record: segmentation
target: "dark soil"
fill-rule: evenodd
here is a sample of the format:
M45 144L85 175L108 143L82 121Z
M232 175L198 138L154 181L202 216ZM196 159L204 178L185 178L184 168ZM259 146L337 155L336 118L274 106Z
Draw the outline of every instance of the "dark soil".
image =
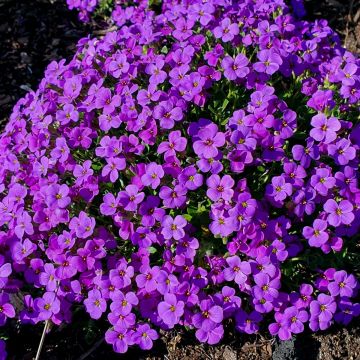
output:
M4 123L11 112L13 105L31 89L35 90L44 73L46 66L53 60L72 57L78 39L87 35L89 31L84 25L77 20L77 14L68 10L66 6L66 0L0 0L0 124Z
M103 340L103 334L97 325L92 326L80 313L77 326L67 325L52 328L46 337L41 359L56 360L112 359L185 360L265 360L269 359L280 360L360 360L360 323L359 318L346 328L334 327L328 331L316 334L304 333L287 342L279 342L273 338L256 335L252 336L228 333L221 345L213 347L195 342L193 334L174 331L170 333L164 333L151 352L141 352L137 350L131 350L124 356L116 355ZM44 70L50 61L59 59L72 57L78 39L94 31L96 25L86 26L78 21L76 13L68 11L64 0L0 0L0 130L7 120L13 106L30 89L35 89L43 76ZM325 18L329 21L331 27L339 33L347 49L360 54L360 0L306 0L308 19ZM14 322L9 331L7 344L10 360L29 360L35 357L42 330L41 326L18 328Z
M360 0L305 0L307 14L307 18L311 20L323 18L329 21L330 27L338 33L341 37L345 48L355 53L360 54Z

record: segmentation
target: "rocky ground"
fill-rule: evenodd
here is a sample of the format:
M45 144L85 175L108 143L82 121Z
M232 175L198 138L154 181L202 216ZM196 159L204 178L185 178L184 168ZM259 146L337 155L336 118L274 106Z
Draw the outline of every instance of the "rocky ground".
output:
M80 325L75 328L70 325L52 329L46 339L41 359L57 360L114 359L215 360L264 360L268 359L279 360L330 360L334 359L345 360L360 360L360 321L356 320L348 328L334 327L328 331L317 334L304 333L290 341L279 343L275 339L259 336L246 336L239 334L228 334L222 344L215 347L194 343L194 335L175 332L164 334L152 351L146 353L132 350L125 356L115 355L109 346L104 343L101 334L97 328L91 329L86 321L86 329ZM86 26L78 21L76 14L68 11L65 5L65 0L0 0L0 129L5 124L13 106L29 89L35 89L44 72L45 67L51 60L71 57L78 39L98 29L96 24ZM305 0L309 19L326 18L330 24L341 36L347 49L360 54L360 0ZM26 328L19 329L14 325L8 344L10 359L29 360L34 358L42 329Z

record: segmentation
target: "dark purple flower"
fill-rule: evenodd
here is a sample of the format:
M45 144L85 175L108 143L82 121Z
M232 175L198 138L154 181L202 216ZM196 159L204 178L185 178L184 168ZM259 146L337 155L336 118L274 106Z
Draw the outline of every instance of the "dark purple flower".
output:
M343 270L334 273L334 281L329 283L328 288L332 296L351 297L353 296L355 289L357 286L357 282L355 278L352 274L349 275Z
M244 311L244 310L241 309L237 312L236 317L236 329L241 332L244 332L248 334L252 334L256 333L259 329L259 323L262 319L263 317L259 312L255 311L253 311L249 314Z

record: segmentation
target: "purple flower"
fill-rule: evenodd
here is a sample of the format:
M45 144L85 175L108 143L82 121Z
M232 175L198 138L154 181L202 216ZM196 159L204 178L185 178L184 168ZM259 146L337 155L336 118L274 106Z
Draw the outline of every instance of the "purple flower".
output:
M118 196L119 200L119 204L123 206L125 210L130 211L136 211L138 206L143 200L145 196L146 195L142 192L139 193L139 188L135 185L130 185L126 186L125 191L123 191L119 192Z
M285 317L288 324L289 330L293 333L297 334L303 332L304 330L304 323L308 321L308 314L305 310L301 310L294 306L285 309L284 313L284 317Z
M146 171L144 175L142 175L141 180L144 186L151 186L152 189L156 189L160 184L160 182L164 175L164 171L161 165L159 165L153 162L153 163L148 164L146 167Z
M44 286L45 286L48 292L52 292L56 290L57 286L57 280L54 267L53 264L48 263L44 265L44 272L41 272L39 276L39 283Z
M336 179L332 176L330 170L326 168L317 168L316 170L316 174L311 177L310 182L310 183L313 187L319 194L323 196L327 196L328 192L328 190L333 188L334 187L336 183Z
M117 291L112 297L112 301L113 301L110 306L111 311L120 314L124 316L129 315L132 310L133 306L134 306L138 305L139 301L137 297L134 293L130 291L125 294L121 291Z
M274 198L275 201L281 201L285 200L286 197L291 195L292 193L292 186L290 183L286 183L285 178L282 176L277 176L272 178L272 184L267 186L267 193Z
M6 344L4 340L0 340L0 360L6 360L7 356L6 348Z
M256 275L255 280L256 284L252 289L254 297L257 299L263 299L271 301L277 298L279 294L278 290L280 286L280 282L279 279L272 279L266 274L261 273Z
M102 170L102 176L107 177L105 176L109 175L110 180L113 184L114 183L118 180L119 176L119 171L124 170L126 167L126 161L124 158L120 157L112 157L106 159L107 163L108 164L104 166Z
M300 161L300 163L304 168L308 168L310 164L312 159L317 160L318 160L320 156L319 151L319 147L316 145L314 145L314 140L310 139L307 142L307 146L305 147L301 145L294 145L292 149L292 152L294 160Z
M309 284L302 284L300 287L299 294L294 292L290 294L290 299L292 304L293 304L299 309L308 307L313 298L312 296L313 292L313 287Z
M232 188L235 183L230 175L226 175L222 178L218 175L215 174L210 176L207 180L206 183L208 187L207 193L206 193L209 198L213 201L218 201L220 198L226 201L230 201L232 199L234 192Z
M9 297L7 293L0 293L0 326L3 326L5 323L7 318L14 318L15 316L15 311L14 307L10 303Z
M221 307L213 304L212 300L201 300L199 307L201 312L196 313L192 318L193 324L196 328L201 329L207 332L211 330L217 326L217 324L220 324L223 319L223 311Z
M115 198L113 194L111 193L106 193L103 198L103 202L100 206L100 210L101 214L106 215L113 215L116 213L118 205L119 205L119 199Z
M169 141L165 141L160 144L157 151L160 154L164 153L164 157L170 156L176 154L176 152L181 152L185 150L187 144L187 140L185 137L181 137L181 131L178 130L170 132L168 137Z
M146 67L145 72L150 75L151 75L149 81L152 84L156 85L160 84L164 82L167 76L166 72L161 69L164 67L165 62L163 58L161 56L157 56L155 60L155 63L148 64Z
M164 301L160 302L157 307L159 316L164 323L170 328L173 328L179 321L181 317L184 313L184 301L178 301L174 294L164 294Z
M25 236L23 235L26 234L30 235L34 234L34 230L31 216L25 211L19 211L18 215L16 218L16 225L14 231L16 235L20 240L21 239ZM27 241L27 239L24 240Z
M259 322L262 320L263 316L258 312L257 311L253 311L249 314L244 311L245 310L240 309L236 314L236 329L241 332L244 332L248 334L252 334L256 333L259 329Z
M13 247L12 250L14 260L20 263L27 257L31 254L36 250L37 246L28 239L26 238L22 243L20 242L16 242Z
M95 104L97 109L103 109L104 114L112 114L115 110L115 108L120 106L121 103L121 99L119 95L116 95L112 96L111 90L107 88L102 88L97 92L96 97L96 99Z
M335 160L337 164L341 165L345 165L355 158L356 154L356 152L355 148L351 146L351 142L347 139L342 138L334 144L330 144L328 148L328 152Z
M310 136L317 141L324 141L325 144L328 144L335 140L337 136L337 132L341 127L341 125L337 118L333 117L328 118L323 114L318 114L313 117L310 124L314 127L310 131Z
M349 297L353 296L355 289L357 286L357 282L354 276L350 274L349 276L344 270L342 270L334 273L334 281L329 283L328 288L332 297L333 296Z
M159 196L163 201L165 207L169 208L173 208L180 207L185 203L186 199L186 195L187 191L185 187L180 185L176 185L172 190L171 188L166 186L162 186L160 189Z
M151 349L153 345L153 341L158 339L158 335L156 331L150 328L151 327L147 324L142 324L137 327L136 331L133 336L133 341L137 344L139 345L142 350L147 350Z
M232 40L235 36L239 34L239 27L236 23L231 23L231 20L228 18L226 18L221 21L220 25L213 30L214 35L217 39L221 38L223 42L228 42Z
M320 328L323 326L324 328L331 320L336 310L337 305L336 304L333 297L323 294L319 294L317 298L317 300L313 300L310 304L310 313L312 318L318 318L320 323ZM322 322L323 324L322 326L321 324Z
M218 325L208 330L204 330L203 328L197 329L196 333L195 334L197 339L202 342L205 342L211 345L217 344L223 337L224 333L224 329L222 325Z
M86 160L83 164L84 165L75 165L73 173L76 178L76 182L80 185L86 182L91 175L93 175L93 171L91 168L92 163L90 160Z
M169 239L173 238L175 240L179 240L185 236L185 232L183 228L186 226L187 222L181 215L177 215L175 218L171 218L173 217L166 215L168 216L165 216L162 222L162 232L161 232L165 239Z
M7 282L9 277L12 272L12 268L10 263L6 263L1 265L0 266L0 290L4 288Z
M127 61L126 55L119 53L118 53L113 56L114 60L110 62L109 66L109 70L112 75L116 78L118 78L123 74L127 72L128 72L130 66L128 62Z
M185 168L184 168L182 172L180 173L178 178L179 182L185 186L188 190L195 190L200 187L203 183L203 175L198 173L195 166L189 166Z
M236 230L235 224L236 226L235 219L231 216L225 216L224 211L220 211L218 210L210 213L211 217L213 221L209 226L209 230L215 235L220 235L223 237L229 236L232 232Z
M257 53L257 57L260 61L255 63L253 66L254 70L258 72L264 72L267 74L271 75L275 73L279 68L282 63L282 60L279 54L278 54L273 50L262 50Z
M161 128L166 129L171 129L174 127L175 121L179 121L183 118L183 114L181 108L177 106L174 106L173 102L167 101L162 101L155 107L153 115L155 119L159 119Z
M54 292L45 292L42 298L36 298L34 302L34 306L35 308L39 313L39 314L38 318L41 320L45 320L49 319L55 314L59 313L60 309L60 301L59 299Z
M328 213L327 220L329 224L336 227L342 224L346 225L351 224L354 219L353 209L353 205L347 200L342 200L338 203L332 199L328 199L324 205L324 210Z
M61 185L55 184L49 186L46 190L46 202L49 207L53 207L66 208L69 204L71 201L70 197L68 196L69 192L69 187L65 184Z
M335 105L335 103L333 99L334 95L332 90L316 90L312 96L309 100L308 99L307 105L312 108L318 111L323 111L326 109L332 109Z
M233 256L226 259L228 266L228 267L224 269L224 277L226 281L230 281L234 280L238 285L241 285L245 283L247 279L247 275L251 274L251 268L249 263L245 261L241 261L239 257L237 256Z
M345 325L348 325L353 318L354 317L356 317L360 315L360 304L358 303L352 303L349 299L345 297L346 298L342 298L338 304L338 308L339 312L338 312L334 315L334 319L338 322L339 322Z
M62 110L58 110L56 113L56 119L63 125L65 125L69 123L70 121L77 122L79 118L79 114L78 112L72 104L65 104Z
M157 290L160 294L164 295L168 293L172 293L176 290L178 285L179 285L179 282L176 276L168 273L167 271L161 270L157 278L157 284L158 282Z
M134 344L133 337L133 332L125 327L121 325L115 325L114 328L107 330L105 334L105 339L108 344L112 344L114 351L118 353L126 353L128 350L128 346Z
M87 299L84 300L84 304L86 308L86 311L90 314L91 318L95 319L99 319L106 310L106 303L105 298L104 300L100 291L96 289L94 289L89 291Z
M160 271L158 266L154 266L153 268L149 268L148 266L144 265L140 268L141 273L140 274L136 276L136 282L138 287L141 288L145 288L145 290L149 293L153 291L157 288L157 281L156 281Z
M139 208L139 214L143 216L142 217L141 224L144 226L152 226L154 225L156 221L160 221L164 218L165 210L163 209L158 207L160 203L160 201L159 197L155 196L147 196L144 202L142 202Z
M289 328L289 322L286 316L283 314L279 312L275 312L275 323L271 323L268 328L271 335L278 335L281 341L282 340L289 340L291 337L291 332Z
M225 58L223 59L221 64L224 69L224 76L229 80L234 80L237 78L244 78L250 71L248 67L247 66L249 62L249 61L244 54L239 54L233 60L233 58L229 56L225 56Z
M303 228L303 232L302 232L305 238L309 240L309 245L312 246L316 247L320 247L328 241L329 237L329 235L327 231L326 231L328 226L327 221L319 219L315 219L313 223L313 227L306 226Z
M225 137L223 133L218 131L218 126L212 123L203 128L199 131L197 135L200 140L195 141L193 145L194 150L197 155L205 157L207 159L216 157L218 153L218 148L225 144Z
M131 283L131 279L134 275L134 270L133 266L128 266L128 265L124 260L117 265L116 269L114 269L110 270L109 277L111 284L117 288L118 289L122 289L130 285Z
M84 239L92 235L95 225L96 222L94 218L89 217L84 211L81 211L78 217L73 217L70 222L69 227L71 230L75 231L77 237L80 238Z
M344 67L343 69L338 72L338 77L341 81L343 85L351 86L355 84L356 74L358 70L358 66L353 63L347 63Z

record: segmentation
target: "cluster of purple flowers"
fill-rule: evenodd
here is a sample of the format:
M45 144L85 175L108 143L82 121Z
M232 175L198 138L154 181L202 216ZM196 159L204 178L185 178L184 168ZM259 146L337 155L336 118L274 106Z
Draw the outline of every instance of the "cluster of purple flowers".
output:
M352 301L359 288L354 276L340 269L313 272L301 263L307 282L284 281L292 276L284 270L305 259L308 249L321 255L341 253L347 241L358 233L360 225L360 190L357 183L360 145L360 127L357 123L360 95L360 61L340 46L338 38L323 20L312 23L296 20L282 0L190 1L165 1L160 15L147 11L101 39L82 39L74 58L67 64L63 61L50 63L37 91L29 93L17 103L0 141L0 326L13 316L25 323L36 324L47 319L57 324L71 321L73 303L82 303L92 319L107 318L110 326L104 338L121 354L134 344L148 350L159 336L156 330L184 326L193 329L199 341L215 344L224 336L224 325L233 323L238 331L253 334L268 320L270 333L284 339L303 331L305 323L314 331L326 329L335 321L346 324L360 313L360 305ZM9 294L18 292L23 295L23 307L14 309Z
M147 12L151 11L150 8L152 1L146 0L135 0L131 1L123 0L66 0L67 5L70 10L76 9L79 19L84 22L89 22L94 13L100 17L102 21L105 20L118 26L122 26L128 23L139 23L147 16Z
M79 14L78 15L80 20L86 22L88 22L90 18L90 14L94 12L94 11L98 5L98 0L66 0L68 8L71 10L75 9L77 10Z

